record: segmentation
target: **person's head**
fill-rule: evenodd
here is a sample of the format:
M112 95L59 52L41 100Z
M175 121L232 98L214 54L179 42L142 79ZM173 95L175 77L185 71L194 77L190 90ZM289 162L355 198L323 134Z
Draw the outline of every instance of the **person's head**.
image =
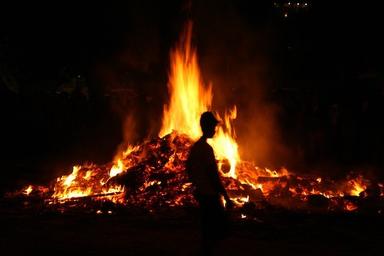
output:
M203 134L203 136L207 138L211 138L214 136L216 127L219 122L216 118L212 112L207 111L202 114L200 118L200 124Z

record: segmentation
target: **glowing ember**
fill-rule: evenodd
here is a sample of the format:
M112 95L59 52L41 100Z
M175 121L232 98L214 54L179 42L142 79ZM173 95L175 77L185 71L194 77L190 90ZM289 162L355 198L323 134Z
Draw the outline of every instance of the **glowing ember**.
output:
M345 205L345 210L350 211L354 211L358 209L358 208L354 203L350 202L346 202Z
M53 189L54 191L52 198L54 199L61 200L66 199L82 197L93 195L105 194L114 193L119 193L123 191L123 186L117 186L106 187L104 186L108 181L113 170L117 168L113 166L109 174L97 166L92 164L80 166L74 166L71 174L67 176L58 177Z
M23 193L26 195L29 195L33 190L33 189L32 185L29 185L24 191Z
M361 192L365 191L367 188L367 187L364 181L362 176L360 176L355 179L351 179L349 182L349 183L352 187L350 194L355 196L359 196Z

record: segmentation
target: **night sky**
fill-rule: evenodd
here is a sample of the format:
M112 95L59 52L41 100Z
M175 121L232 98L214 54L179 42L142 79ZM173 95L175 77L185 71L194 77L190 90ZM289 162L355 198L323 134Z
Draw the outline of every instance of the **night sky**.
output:
M213 29L236 28L235 23L240 23L248 28L249 38L256 37L261 29L270 30L269 42L273 68L284 74L283 81L289 83L288 79L304 79L317 82L322 79L331 79L331 87L346 87L345 82L335 81L342 76L350 78L357 77L369 73L379 73L382 54L380 35L380 9L371 3L348 3L329 1L308 1L308 9L300 11L290 10L287 18L283 18L281 8L276 8L273 3L285 3L289 1L258 1L258 5L250 1L192 1L191 5L186 1L167 1L163 4L156 1L129 1L121 4L72 4L63 2L59 4L27 4L2 7L1 24L2 63L28 83L38 81L62 79L60 72L65 66L74 73L88 74L94 72L96 63L110 63L117 55L127 51L133 60L128 64L137 69L146 69L141 62L167 70L168 53L178 36L184 21L190 16L197 25L195 31L198 47L204 49L205 35L200 32L206 26ZM239 47L231 44L232 49L226 53L236 55ZM227 30L228 37L236 31ZM21 85L27 91L32 88ZM314 83L307 83L311 88Z

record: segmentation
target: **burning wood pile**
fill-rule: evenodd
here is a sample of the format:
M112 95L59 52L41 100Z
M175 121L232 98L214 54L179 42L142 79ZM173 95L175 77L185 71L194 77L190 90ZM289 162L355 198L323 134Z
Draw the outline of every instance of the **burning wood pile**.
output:
M193 197L193 188L185 172L185 164L192 141L185 135L181 135L174 132L162 138L158 138L129 149L124 158L119 159L117 166L109 164L99 166L92 164L86 164L82 166L75 166L71 174L60 177L48 187L31 185L9 196L22 198L28 200L37 200L48 209L58 209L64 211L74 207L79 208L89 207L91 211L98 212L98 207L107 202L125 207L130 206L155 211L161 208L196 206ZM336 182L318 177L303 177L291 174L285 169L274 171L259 168L249 162L240 162L236 168L237 178L225 176L230 169L227 161L223 160L220 164L223 175L223 181L242 218L252 215L253 211L270 207L320 212L337 212L362 210L373 212L381 211L383 207L383 186L379 183L375 184L359 176ZM114 173L119 164L125 166L118 175Z
M115 207L135 207L151 211L163 208L196 206L193 196L193 188L185 172L185 163L191 145L201 134L198 120L201 114L210 109L212 98L211 87L202 86L196 52L191 46L192 25L189 25L179 45L171 53L171 68L169 80L170 104L164 107L163 126L158 137L136 146L128 145L125 150L119 152L111 163L99 166L91 163L74 166L71 174L59 177L48 186L37 186L31 185L17 192L7 194L8 198L19 198L28 202L37 202L44 209L64 211L74 208L97 213L101 212L100 207L105 204ZM384 187L381 183L369 181L360 175L350 176L343 180L335 181L321 177L308 177L296 175L283 168L274 171L258 167L254 164L240 159L234 131L231 123L236 117L237 109L235 107L221 118L221 124L214 138L209 142L214 149L223 181L231 198L236 203L236 210L241 218L252 218L255 211L272 207L293 210L324 212L366 211L381 214L383 208Z

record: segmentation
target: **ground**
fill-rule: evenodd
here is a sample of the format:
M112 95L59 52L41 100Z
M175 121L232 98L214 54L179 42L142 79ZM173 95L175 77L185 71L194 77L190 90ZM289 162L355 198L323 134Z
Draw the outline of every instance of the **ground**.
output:
M99 255L197 255L199 236L197 220L194 215L185 211L172 211L153 214L143 214L137 211L132 214L126 211L109 214L53 213L48 213L13 211L2 208L0 222L1 227L1 249L2 255L39 255L44 254ZM355 214L327 215L282 212L269 214L265 212L259 214L256 220L239 220L233 221L232 234L218 246L215 255L342 255L381 255L384 236L384 221L382 217L374 216L364 216Z

